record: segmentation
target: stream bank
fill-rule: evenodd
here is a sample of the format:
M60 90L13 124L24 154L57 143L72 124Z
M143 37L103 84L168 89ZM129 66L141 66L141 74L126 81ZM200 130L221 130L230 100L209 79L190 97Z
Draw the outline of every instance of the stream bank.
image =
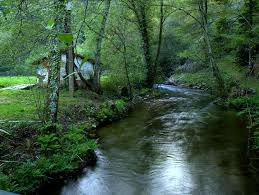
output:
M136 194L219 194L227 195L242 194L258 195L258 186L248 169L246 154L246 135L245 124L237 117L235 111L223 109L213 103L213 97L202 91L183 88L175 86L161 85L168 95L154 99L150 99L138 105L128 117L98 130L99 146L97 152L98 160L96 165L85 169L78 178L69 180L65 186L49 189L49 194L58 195L81 194L85 195L110 194L123 194L127 195Z
M216 99L215 103L227 109L232 109L236 110L238 115L240 119L246 121L246 129L248 133L247 142L247 153L249 160L248 165L249 163L250 171L255 175L257 183L259 183L259 123L257 122L259 119L259 90L257 82L253 81L252 88L247 87L247 84L250 83L248 78L241 79L232 75L231 72L223 72L225 82L228 93L228 97L224 99L220 98ZM208 72L204 71L200 71L192 73L177 73L170 78L171 83L189 88L196 89L201 89L210 93L215 94L215 90L216 84L212 76Z
M0 129L4 129L0 133L0 154L1 158L0 175L0 189L23 194L31 194L44 192L44 189L54 185L62 185L65 181L78 175L84 167L95 164L97 161L95 151L97 147L96 134L96 129L126 116L132 107L132 104L122 99L98 99L94 98L91 100L80 101L80 104L70 104L62 108L59 116L59 123L54 125L39 123L20 123L16 121L15 123L1 123Z

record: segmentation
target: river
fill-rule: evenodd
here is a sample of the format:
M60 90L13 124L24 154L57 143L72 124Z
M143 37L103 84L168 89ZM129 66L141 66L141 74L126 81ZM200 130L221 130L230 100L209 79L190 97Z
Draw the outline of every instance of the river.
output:
M70 181L55 194L66 195L151 195L180 195L184 194L199 195L217 195L249 195L258 194L258 188L253 177L248 171L245 151L247 136L245 126L234 111L227 111L213 104L211 96L202 91L164 85L159 87L167 91L163 98L154 99L140 105L126 118L98 130L100 144L97 152L98 161L96 166L86 168L80 177Z

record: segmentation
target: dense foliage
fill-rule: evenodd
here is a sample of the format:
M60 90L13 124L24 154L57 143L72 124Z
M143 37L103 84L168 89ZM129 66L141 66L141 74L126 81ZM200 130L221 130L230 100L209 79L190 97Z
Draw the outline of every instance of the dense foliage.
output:
M258 165L259 145L259 94L259 35L259 2L255 0L105 0L0 0L0 88L11 86L17 84L35 83L35 77L41 78L35 73L39 66L44 66L48 73L47 83L30 91L0 91L1 115L0 120L36 120L45 124L63 124L62 128L49 131L45 131L38 127L32 129L11 127L11 135L4 129L0 129L0 146L1 158L5 155L3 151L10 151L18 148L18 153L0 161L0 188L11 191L24 192L32 191L54 173L74 170L80 166L80 158L96 148L96 142L87 138L85 130L95 128L101 123L111 122L127 112L127 101L133 100L138 95L147 93L154 84L166 81L170 83L207 90L221 98L224 106L237 108L248 118L249 140L249 149L256 162L252 162L253 167ZM92 62L93 72L89 79L84 79L80 74L80 70L85 62ZM88 128L80 128L81 123L91 124ZM80 56L82 61L76 66L76 56ZM61 61L64 54L67 62ZM63 65L65 74L61 75ZM75 123L76 127L67 126ZM60 76L64 80L62 86Z

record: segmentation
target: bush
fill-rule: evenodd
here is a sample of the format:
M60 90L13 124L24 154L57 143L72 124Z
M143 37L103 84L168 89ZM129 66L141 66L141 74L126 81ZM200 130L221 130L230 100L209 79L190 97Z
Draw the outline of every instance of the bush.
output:
M61 147L61 145L59 141L59 137L56 134L52 133L51 134L43 135L39 136L37 140L39 145L40 145L40 150L43 154L47 155L49 153L56 153L60 151Z
M121 113L125 111L126 111L126 104L124 100L120 99L118 100L116 100L115 103L116 109Z
M228 104L232 107L242 109L250 108L254 108L258 106L259 106L259 97L257 96L241 96L239 97L233 98L229 98L228 100Z
M100 107L99 111L96 116L97 120L101 122L108 121L112 121L114 119L120 118L120 115L124 113L127 110L125 101L121 99L117 99L119 100L112 101L108 101L102 104Z
M103 103L100 107L100 111L96 114L98 115L96 116L98 121L104 122L105 121L112 120L112 119L114 115L114 111L112 107L112 102L107 102Z

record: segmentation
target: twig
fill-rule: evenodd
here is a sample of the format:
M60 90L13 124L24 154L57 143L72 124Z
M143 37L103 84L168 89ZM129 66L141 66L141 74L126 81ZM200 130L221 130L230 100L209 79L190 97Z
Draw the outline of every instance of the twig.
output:
M76 154L76 155L81 161L82 163L84 161L81 157Z

